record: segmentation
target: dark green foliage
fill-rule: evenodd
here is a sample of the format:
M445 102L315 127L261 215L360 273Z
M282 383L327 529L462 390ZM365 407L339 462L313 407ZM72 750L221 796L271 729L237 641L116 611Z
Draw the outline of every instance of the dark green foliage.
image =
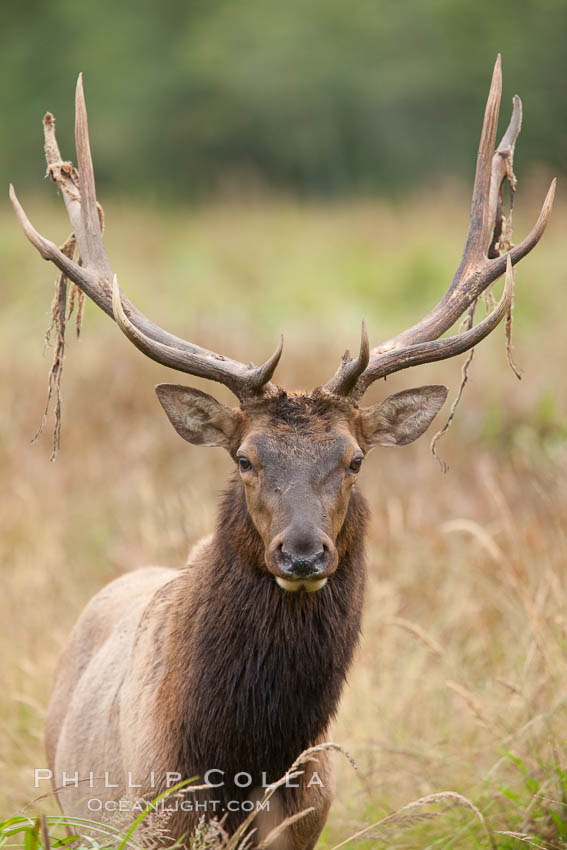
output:
M503 53L506 112L516 90L523 96L527 119L521 142L519 162L544 163L556 171L565 168L566 109L562 109L565 74L564 34L567 30L567 4L562 0L529 0L521 5L507 0L496 4L483 0L412 0L402 3L391 0L290 0L284 4L267 0L164 0L159 4L146 0L84 2L28 0L4 5L0 38L3 84L0 90L3 125L0 153L12 179L36 185L43 166L39 155L42 115L49 109L57 115L64 149L72 154L72 93L77 72L85 71L98 180L117 189L155 191L155 186L205 191L250 180L312 193L345 192L407 186L434 177L442 171L470 176L493 61L498 50Z
M98 181L120 190L203 192L254 182L316 194L396 189L433 179L445 171L470 177L492 65L498 50L504 54L504 109L517 90L523 97L527 119L520 146L520 162L549 165L554 171L564 169L567 110L559 108L563 101L565 62L563 35L567 30L567 4L562 0L528 0L522 4L481 0L411 0L402 4L393 0L324 0L277 2L266 0L164 0L159 4L146 0L84 2L29 0L5 5L0 33L3 84L0 95L4 128L0 142L0 154L14 182L36 185L41 169L41 118L46 110L55 112L66 156L72 154L72 96L77 72L85 71Z

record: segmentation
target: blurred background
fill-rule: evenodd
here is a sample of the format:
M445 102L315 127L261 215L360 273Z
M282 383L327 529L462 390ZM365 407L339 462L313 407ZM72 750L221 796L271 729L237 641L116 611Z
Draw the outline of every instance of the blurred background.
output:
M519 91L527 109L518 164L545 165L556 173L564 171L567 116L563 109L567 7L563 0L488 3L484 0L439 0L400 2L393 0L289 0L285 4L258 0L182 0L75 3L69 0L31 1L5 6L0 39L3 73L0 107L8 122L0 142L0 156L15 183L35 187L42 168L37 156L39 120L48 109L58 117L61 141L71 140L73 87L79 69L84 72L89 106L96 119L92 129L99 185L114 192L186 199L245 182L304 195L354 195L361 192L399 193L450 175L469 176L489 73L497 51L505 53L504 105Z
M330 378L345 347L356 348L364 315L373 344L415 322L440 298L457 266L466 232L476 152L493 63L500 50L504 77L500 132L505 128L515 92L524 100L524 124L514 157L519 183L513 215L516 242L532 228L552 176L560 177L555 208L543 241L517 268L513 351L524 375L519 383L506 362L503 327L480 345L454 425L437 448L451 468L444 477L424 438L413 447L372 452L361 474L361 487L370 501L369 586L362 643L333 737L354 754L360 771L338 764L338 795L322 844L326 847L422 795L451 789L471 799L493 827L492 843L472 810L431 811L373 833L376 847L520 847L511 832L532 836L535 847L564 847L567 834L565 655L567 640L567 419L566 358L567 218L562 179L567 166L567 4L562 0L490 3L485 0L319 0L278 3L254 0L82 2L28 0L2 9L0 168L5 188L11 179L35 227L60 244L70 231L61 198L44 179L42 116L54 112L63 156L74 159L73 104L76 75L83 70L99 199L106 210L106 245L122 287L142 311L171 331L241 360L264 360L284 331L284 354L276 378L285 387L308 389ZM71 320L67 330L61 451L51 465L52 414L40 441L30 446L43 412L52 348L43 346L55 275L26 242L6 199L0 208L0 479L0 650L3 662L0 696L0 815L56 810L51 798L34 803L33 768L44 767L43 724L57 657L83 605L103 584L131 567L152 563L182 565L192 544L215 525L215 505L232 463L220 450L189 447L171 430L152 392L157 382L186 379L142 358L99 311L88 303L79 343ZM446 381L454 399L464 365L460 358L392 376L368 392L368 404L406 386ZM233 398L222 388L187 379L230 404Z

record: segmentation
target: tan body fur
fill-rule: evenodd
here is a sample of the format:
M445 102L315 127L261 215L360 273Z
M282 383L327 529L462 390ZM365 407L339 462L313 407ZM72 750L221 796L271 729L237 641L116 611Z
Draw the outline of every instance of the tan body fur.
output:
M90 819L102 819L100 813L89 808L89 800L134 802L143 797L151 801L163 788L163 780L169 770L176 771L176 764L168 764L163 748L162 728L152 721L158 689L168 668L163 639L175 615L175 597L187 594L208 568L212 535L197 542L191 553L187 566L180 570L156 567L138 569L113 581L91 599L72 632L69 643L60 660L46 722L46 751L61 809L67 814ZM334 792L332 764L326 752L318 753L317 773L322 781L302 790L290 808L275 800L270 812L256 817L255 827L264 835L284 817L310 807L316 810L289 828L285 841L273 844L291 850L313 847L326 820ZM103 819L123 825L132 819L132 815L107 816ZM156 776L156 788L152 788L145 780L153 770ZM312 768L308 766L301 784L308 785ZM178 831L174 818L168 826L174 836ZM74 775L77 771L80 781L75 788ZM62 788L65 773L68 785ZM182 817L181 828L188 826ZM128 786L142 783L142 788Z

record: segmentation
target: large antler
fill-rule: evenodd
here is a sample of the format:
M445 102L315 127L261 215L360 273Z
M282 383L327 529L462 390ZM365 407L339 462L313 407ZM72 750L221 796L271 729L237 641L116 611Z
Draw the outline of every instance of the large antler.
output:
M53 243L39 234L31 224L17 198L14 189L10 186L11 201L27 237L43 258L52 262L109 316L115 319L128 338L145 354L161 364L177 370L225 384L241 401L259 394L273 392L276 388L269 383L281 356L282 341L270 359L258 367L235 361L175 336L151 322L120 292L105 249L101 225L101 211L96 199L94 174L88 132L87 115L81 74L77 80L75 130L78 170L69 162L62 162L55 135L55 120L49 112L44 119L45 150L49 174L61 189L80 255L80 264L76 263Z
M535 247L547 225L555 192L555 179L551 184L536 224L525 239L506 253L500 254L498 248L507 246L503 244L504 220L502 205L502 188L505 181L509 180L512 193L516 186L512 168L515 143L521 127L522 111L520 97L514 96L512 117L500 144L494 152L502 84L500 55L497 56L487 103L478 153L469 228L462 259L451 284L442 299L420 322L369 351L368 338L363 324L360 354L354 360L347 351L336 373L324 387L327 391L359 400L372 382L389 374L409 367L455 356L473 347L491 332L512 307L513 283L511 266L501 299L490 314L477 325L455 336L439 339L465 312L492 283L505 272L509 261L513 266Z

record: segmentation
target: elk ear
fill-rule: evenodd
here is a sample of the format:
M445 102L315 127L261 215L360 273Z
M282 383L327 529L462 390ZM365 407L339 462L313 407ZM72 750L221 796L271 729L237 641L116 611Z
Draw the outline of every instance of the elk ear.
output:
M180 436L192 444L210 446L221 446L230 451L236 438L243 414L238 410L230 408L217 401L211 396L196 389L179 385L162 383L155 386L157 396L171 423Z
M440 385L432 385L407 390L391 395L379 404L360 410L361 446L366 451L377 445L391 446L409 444L420 436L428 427L446 399L447 395L447 387Z

